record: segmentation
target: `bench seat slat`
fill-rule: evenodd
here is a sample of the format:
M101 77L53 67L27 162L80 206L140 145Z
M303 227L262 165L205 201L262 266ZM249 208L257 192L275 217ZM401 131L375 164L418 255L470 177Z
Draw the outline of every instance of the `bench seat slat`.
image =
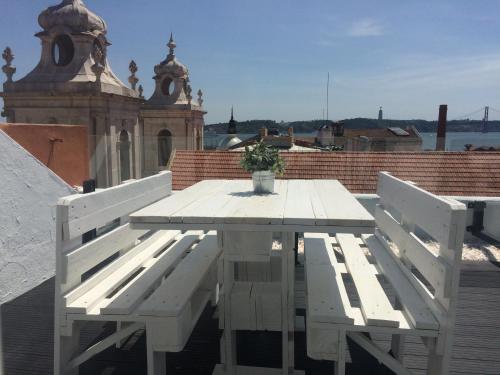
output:
M337 234L336 237L344 255L346 266L353 280L360 299L361 309L367 325L395 327L399 327L399 321L396 316L393 308L383 289L375 275L370 272L371 268L369 263L364 253L355 237L351 234Z
M397 296L400 300L407 316L410 320L415 328L420 329L426 329L435 330L439 329L439 324L415 288L403 273L400 267L393 258L379 241L375 235L363 235L362 238L375 258L378 266L394 288Z
M306 233L304 238L305 244L305 248L307 291L308 319L312 321L321 322L352 324L354 321L348 296L343 283L341 273L327 234Z
M158 317L178 317L200 284L207 275L217 260L220 253L217 241L217 235L213 232L209 232L197 246L189 253L160 286L138 309L138 315Z
M86 313L93 308L93 306L108 295L109 293L137 271L140 267L156 253L171 243L180 232L178 231L159 231L113 262L87 280L74 290L64 296L64 299L69 313Z
M156 259L151 259L150 266L122 290L110 299L105 307L100 308L100 313L106 315L112 314L116 315L131 314L135 308L143 302L145 296L149 294L156 285L161 283L161 279L165 274L170 273L199 237L199 234L187 234L173 244L163 253Z

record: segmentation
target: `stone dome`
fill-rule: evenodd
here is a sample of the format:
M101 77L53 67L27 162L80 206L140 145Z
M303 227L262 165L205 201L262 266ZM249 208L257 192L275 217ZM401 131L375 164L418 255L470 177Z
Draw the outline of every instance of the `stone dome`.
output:
M233 147L242 142L242 140L234 134L230 134L226 136L228 137L223 138L219 143L217 147L218 150L227 150Z
M77 33L86 32L91 32L106 33L107 29L107 25L103 19L92 12L86 7L82 0L64 0L58 5L50 7L44 11L39 16L38 21L41 26L46 32L56 26L64 26Z

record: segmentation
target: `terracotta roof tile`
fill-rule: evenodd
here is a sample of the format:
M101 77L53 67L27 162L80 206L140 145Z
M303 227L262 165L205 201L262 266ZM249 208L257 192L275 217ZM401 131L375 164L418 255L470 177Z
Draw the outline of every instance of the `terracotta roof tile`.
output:
M423 188L435 193L447 195L500 196L500 152L335 152L331 153L291 152L282 152L287 165L284 179L339 179L352 193L372 193L376 191L377 177L378 171L388 171L398 177L413 181ZM250 175L239 166L240 152L229 151L183 151L177 150L172 165L174 190L181 190L205 179L248 179Z

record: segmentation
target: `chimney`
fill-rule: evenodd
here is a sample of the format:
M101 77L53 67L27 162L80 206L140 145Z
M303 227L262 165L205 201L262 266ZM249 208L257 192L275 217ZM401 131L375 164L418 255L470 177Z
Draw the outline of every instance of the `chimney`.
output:
M445 149L446 134L447 118L447 105L440 105L439 110L439 114L437 134L436 147L436 151L444 151Z
M265 136L266 138L268 134L268 129L265 127L264 127L260 129L260 136L262 140Z
M288 130L288 135L291 137L293 137L293 127L289 127Z
M335 124L335 126L334 135L338 137L343 137L344 135L344 123L340 121L339 122Z

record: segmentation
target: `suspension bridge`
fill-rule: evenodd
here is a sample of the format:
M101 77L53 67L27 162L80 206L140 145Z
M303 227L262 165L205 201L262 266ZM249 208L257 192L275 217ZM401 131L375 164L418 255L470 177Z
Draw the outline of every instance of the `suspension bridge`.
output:
M494 108L490 106L484 106L472 112L457 117L449 120L450 121L481 121L480 129L479 130L484 133L488 133L488 123L490 119L490 114L497 115L494 117L500 118L500 110ZM477 116L483 116L482 117Z

